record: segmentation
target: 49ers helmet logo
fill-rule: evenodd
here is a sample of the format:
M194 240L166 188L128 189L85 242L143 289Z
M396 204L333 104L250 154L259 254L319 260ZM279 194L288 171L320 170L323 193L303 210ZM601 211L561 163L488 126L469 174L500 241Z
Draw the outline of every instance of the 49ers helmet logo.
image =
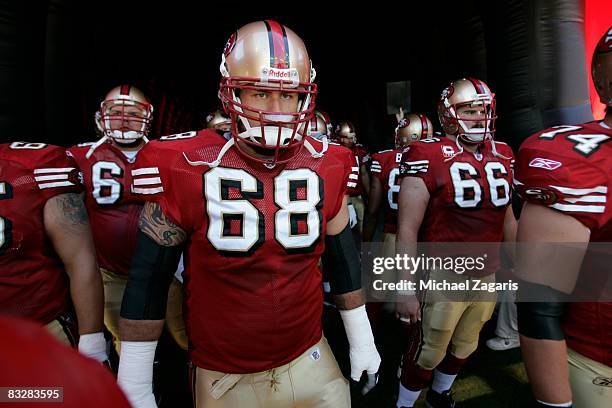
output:
M451 85L447 86L442 92L441 97L441 99L445 99L449 98L453 95L454 91L454 87Z
M236 40L237 34L235 31L230 37L225 45L223 53L227 57L228 54L230 54L234 47L236 43Z

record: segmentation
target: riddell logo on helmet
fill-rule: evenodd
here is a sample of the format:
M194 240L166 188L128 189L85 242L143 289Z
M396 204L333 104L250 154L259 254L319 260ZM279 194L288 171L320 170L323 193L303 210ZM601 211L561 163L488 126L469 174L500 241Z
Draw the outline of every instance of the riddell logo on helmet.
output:
M264 67L262 70L262 79L266 82L271 80L276 81L289 81L295 86L299 85L299 74L296 68L288 69L281 69L269 67Z

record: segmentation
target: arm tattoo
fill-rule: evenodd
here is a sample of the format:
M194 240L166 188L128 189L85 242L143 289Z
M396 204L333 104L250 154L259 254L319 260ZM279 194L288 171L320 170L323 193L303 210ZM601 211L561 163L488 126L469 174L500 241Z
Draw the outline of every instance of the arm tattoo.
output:
M56 197L57 208L61 214L61 219L63 224L71 226L88 225L89 223L87 211L80 195L73 193L68 193L66 194L62 194Z
M159 204L151 202L147 202L144 206L139 221L139 227L142 231L159 244L165 246L175 246L180 244L186 240L186 233L178 226L165 216Z

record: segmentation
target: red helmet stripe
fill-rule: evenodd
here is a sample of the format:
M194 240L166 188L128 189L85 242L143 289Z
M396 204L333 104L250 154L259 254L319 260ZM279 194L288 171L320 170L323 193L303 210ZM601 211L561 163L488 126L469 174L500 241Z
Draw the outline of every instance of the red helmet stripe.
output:
M121 85L120 91L120 95L129 95L131 86L129 85Z
M428 126L427 118L422 114L418 114L418 115L420 119L422 128L421 137L427 137L428 131L429 131Z
M289 68L289 47L286 32L284 26L273 20L266 20L265 22L268 32L270 55L270 66L279 69L285 69Z
M473 78L467 78L472 84L476 90L477 94L481 94L485 93L485 89L480 80Z

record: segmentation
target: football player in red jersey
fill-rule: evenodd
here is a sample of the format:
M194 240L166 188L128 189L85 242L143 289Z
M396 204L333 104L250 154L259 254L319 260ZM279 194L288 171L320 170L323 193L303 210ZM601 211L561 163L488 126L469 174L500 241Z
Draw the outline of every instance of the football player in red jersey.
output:
M147 185L156 180L141 179L132 192L132 172L138 153L148 141L147 137L153 117L153 107L143 93L136 87L129 85L120 85L110 90L101 103L97 123L100 127L103 137L94 143L83 143L69 149L83 174L86 193L85 202L89 216L98 259L103 279L105 304L104 313L104 323L115 339L115 346L119 352L119 313L132 257L136 244L138 221L143 205L141 192L151 191ZM168 320L171 334L183 349L188 348L182 320L172 312L173 318ZM181 303L181 284L173 281L172 288L173 294L179 294L170 298ZM179 307L173 304L173 308Z
M62 148L41 143L14 142L0 145L0 313L35 320L44 325L59 339L68 344L76 345L76 333L71 333L70 298L75 307L79 332L78 348L84 354L101 361L107 360L106 345L102 330L103 292L86 210L79 195L82 189L78 168L72 157Z
M381 151L372 155L370 189L364 223L363 242L372 242L375 232L380 209L384 204L385 212L385 220L383 234L383 241L382 256L387 257L395 257L395 249L397 218L397 204L400 183L399 170L402 154L402 150L413 142L422 139L431 138L433 134L433 127L431 122L424 114L410 113L400 120L395 130L394 141L394 149ZM379 320L379 316L384 299L375 293L371 294L381 302L368 304L368 310L371 321L376 325ZM395 275L389 271L385 275L386 281L393 279ZM387 303L388 306L395 307L391 303Z
M185 263L186 315L194 380L194 398L198 407L310 406L315 407L349 407L350 401L348 386L321 332L322 297L319 258L336 266L331 281L350 344L351 377L359 381L364 370L373 376L381 363L366 314L361 287L359 257L348 225L347 190L354 159L348 149L306 136L316 97L315 73L302 40L289 28L269 19L248 24L232 34L222 55L220 97L232 121L232 138L228 141L209 130L202 131L203 137L171 141L150 142L141 153L142 173L155 172L161 192L150 196L155 202L146 203L140 222L140 234L121 311L122 345L118 381L135 407L154 406L151 390L151 364L161 327L167 282L178 259L177 245L186 242Z
M66 408L98 407L129 408L129 403L121 391L111 373L103 366L81 356L59 342L45 330L36 324L19 318L0 316L0 368L0 384L13 390L13 399L7 399L9 395L5 387L0 398L0 403L3 407L50 406L56 405ZM17 392L29 388L42 389L31 394L34 398L27 401L14 398L15 394L25 397L29 395ZM40 399L41 396L46 397L47 404Z
M395 251L395 246L397 219L397 203L400 182L399 173L399 163L401 162L402 150L413 142L433 137L433 126L431 122L424 114L416 113L410 113L400 120L395 130L394 143L394 149L381 151L372 155L370 171L372 175L370 183L370 189L367 213L365 217L363 238L364 242L372 242L376 227L377 216L383 202L386 212L383 242L389 245L389 251L384 253L394 257Z
M370 189L370 182L368 168L368 164L370 160L370 156L364 146L358 143L354 125L351 122L345 121L337 125L333 135L333 140L353 151L355 167L359 172L358 178L351 180L349 195L350 198L349 203L353 206L356 213L358 229L360 236L363 228L363 219L365 211L365 200Z
M522 279L519 296L524 289L534 289L546 296L549 301L518 303L519 332L523 357L535 397L541 406L559 406L592 407L610 406L612 398L612 302L596 302L592 292L585 292L589 285L598 285L598 290L606 286L599 281L609 279L610 253L604 254L606 268L601 268L601 256L591 251L573 265L560 257L546 257L547 263L533 257L524 246L537 247L539 243L565 243L581 244L612 241L612 57L612 26L604 35L596 48L592 62L592 78L601 100L607 107L604 120L573 126L556 126L533 135L526 139L519 150L514 186L526 203L521 215L517 239L520 243L517 272ZM593 302L564 302L565 294L577 294L588 293ZM603 299L611 299L608 291Z
M453 81L442 93L438 106L440 121L446 134L445 139L433 138L414 142L404 150L400 171L401 181L398 207L397 248L399 252L408 251L409 256L415 256L414 244L418 242L489 242L494 248L501 247L501 240L514 240L516 224L510 205L513 154L510 146L493 140L495 117L495 97L486 84L478 79L469 78ZM433 375L433 382L427 396L427 403L434 408L455 406L449 391L457 374L471 353L477 348L479 332L494 310L495 302L490 296L471 293L469 301L445 301L435 299L435 294L426 294L422 306L413 292L398 291L397 314L404 322L415 325L422 320L422 336L415 336L419 345L409 344L403 358L398 407L412 407L421 390L426 387ZM463 282L467 279L471 281L494 282L494 274L500 263L496 248L490 253L484 269L468 271L461 275L452 270L434 269L429 271L430 279L440 282Z
M328 114L322 111L316 110L313 117L310 121L308 131L310 136L318 140L322 140L324 138L331 138L333 133L333 129L330 118Z

